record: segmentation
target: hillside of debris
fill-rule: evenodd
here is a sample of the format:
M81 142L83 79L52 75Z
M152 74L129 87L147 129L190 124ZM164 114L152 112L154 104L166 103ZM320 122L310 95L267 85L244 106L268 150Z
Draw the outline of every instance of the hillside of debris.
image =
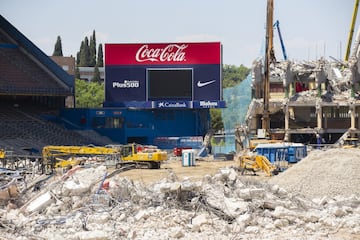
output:
M312 150L309 155L296 164L291 167L284 172L268 181L273 184L277 184L282 187L291 192L301 194L308 198L317 198L325 196L335 196L339 195L344 196L349 196L353 195L360 196L360 186L360 180L359 176L360 172L360 149L355 148L353 149L335 148L324 151L322 150Z
M235 167L222 167L214 175L206 175L200 180L191 180L191 176L187 178L180 178L171 169L165 178L150 184L132 180L119 174L110 176L105 166L89 167L85 168L77 167L65 173L54 176L38 176L23 189L18 189L17 194L12 190L12 196L17 196L8 201L0 211L0 239L72 239L76 240L113 239L253 239L360 239L360 199L355 175L351 176L353 170L359 172L349 158L358 159L359 150L353 149L349 150L336 149L314 152L289 169L268 181L261 180L258 176L242 176ZM344 188L352 189L353 194L342 194L334 189L340 189L342 183ZM292 187L290 183L297 181L301 186L300 190ZM333 190L325 190L331 185L337 185ZM343 174L347 175L345 181L339 181ZM328 182L327 186L321 182L323 177ZM302 191L313 186L316 190ZM317 197L311 200L307 197ZM341 170L346 171L340 175Z

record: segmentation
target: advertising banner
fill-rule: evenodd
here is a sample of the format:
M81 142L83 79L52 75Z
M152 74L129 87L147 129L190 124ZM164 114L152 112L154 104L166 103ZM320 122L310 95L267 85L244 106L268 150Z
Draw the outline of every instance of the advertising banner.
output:
M185 65L194 64L221 64L221 44L218 42L212 42L208 43L177 43L137 44L105 44L105 65L172 65L187 64Z
M222 83L221 79L222 67L222 51L220 42L206 42L204 43L164 43L122 44L105 44L105 105L111 106L118 105L129 105L128 102L151 102L148 104L140 104L156 108L183 108L194 108L192 101L222 101ZM208 105L194 104L198 108L221 107L225 104L212 105ZM166 102L172 104L159 104L159 102Z

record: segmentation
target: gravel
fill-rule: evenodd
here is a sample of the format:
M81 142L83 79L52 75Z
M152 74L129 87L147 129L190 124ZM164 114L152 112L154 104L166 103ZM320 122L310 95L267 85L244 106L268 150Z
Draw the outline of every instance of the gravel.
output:
M360 195L360 149L354 148L348 149L336 148L338 149L316 150L311 151L308 156L292 166L284 172L276 176L269 180L269 183L278 185L291 192L300 194L308 198L317 198L325 196L332 196L330 197L341 195L343 196Z

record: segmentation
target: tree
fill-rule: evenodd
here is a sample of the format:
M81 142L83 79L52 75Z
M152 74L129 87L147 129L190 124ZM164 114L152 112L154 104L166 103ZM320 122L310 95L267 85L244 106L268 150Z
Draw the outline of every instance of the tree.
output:
M241 65L238 67L234 65L224 65L223 70L223 88L225 88L232 87L236 85L246 78L249 73L250 73L250 69L245 67L246 66Z
M96 40L95 31L94 29L93 34L90 38L89 53L89 67L94 67L96 64Z
M98 67L102 67L104 66L103 59L103 53L102 44L99 44L98 49L97 63L96 66Z
M211 127L211 129L215 130L216 132L222 130L223 130L224 127L221 114L221 110L219 109L217 109L213 108L215 109L210 109Z
M89 108L102 107L105 98L104 91L104 83L87 82L87 81L76 79L75 82L75 91L76 107L79 108Z
M76 55L76 65L79 66L80 64L80 51L78 51ZM80 48L81 48L81 47L80 46Z
M80 74L79 67L76 67L75 72L75 77L76 79L80 79Z
M98 67L96 66L94 69L94 77L92 78L92 82L95 82L100 83L101 81L100 72Z
M77 52L76 61L77 66L82 67L102 67L104 66L103 55L103 48L102 44L99 44L97 52L96 49L96 34L94 29L93 32L91 36L90 37L90 42L88 37L85 37L83 41L81 43L80 50Z
M61 37L59 36L58 35L57 40L55 44L53 55L54 56L63 56L62 48Z
M89 41L87 37L85 37L84 41L82 41L80 49L80 57L79 66L82 67L88 67L90 63L90 56Z

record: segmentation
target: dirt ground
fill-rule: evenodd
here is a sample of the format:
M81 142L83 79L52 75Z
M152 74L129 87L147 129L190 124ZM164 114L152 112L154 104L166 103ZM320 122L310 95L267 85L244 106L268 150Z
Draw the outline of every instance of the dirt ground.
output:
M167 177L171 172L175 173L179 180L183 179L187 177L195 181L200 180L206 175L212 175L216 173L220 168L232 166L237 167L238 163L234 160L211 160L203 159L195 161L195 166L182 166L181 158L174 159L168 160L161 164L161 169L135 169L120 173L119 176L126 177L130 179L142 182L146 185L154 183L162 179Z

